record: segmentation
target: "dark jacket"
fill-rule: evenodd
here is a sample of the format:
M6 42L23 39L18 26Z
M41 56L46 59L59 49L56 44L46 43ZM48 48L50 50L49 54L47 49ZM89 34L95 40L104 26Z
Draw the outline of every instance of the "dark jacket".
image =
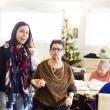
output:
M5 72L6 74L4 64L6 60L3 60L7 58L6 57L4 53L4 47L2 45L0 48L0 91L4 91L5 89Z
M6 66L6 61L8 60L10 55L9 54L11 53L7 54L6 54L5 50L7 49L4 49L4 46L1 46L0 49L0 91L5 91L5 81L6 73L6 69L5 64ZM30 74L29 74L32 79L32 69L30 66L29 71ZM30 61L31 63L31 58Z

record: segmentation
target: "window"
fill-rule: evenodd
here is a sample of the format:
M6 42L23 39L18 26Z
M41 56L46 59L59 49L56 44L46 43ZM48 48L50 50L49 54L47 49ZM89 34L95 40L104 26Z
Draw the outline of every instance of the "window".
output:
M102 10L91 10L88 14L87 20L86 31L86 39L85 37L86 42L86 46L99 46L97 47L101 46L99 47L103 46L106 47L110 47L110 10L104 10L100 9Z
M2 42L10 39L11 35L11 32L15 24L20 21L24 21L28 23L29 24L32 31L32 33L34 41L43 41L48 42L55 38L60 38L61 36L62 20L62 14L61 12L45 13L39 13L25 12L27 13L23 12L15 12L3 11L1 14L1 38Z

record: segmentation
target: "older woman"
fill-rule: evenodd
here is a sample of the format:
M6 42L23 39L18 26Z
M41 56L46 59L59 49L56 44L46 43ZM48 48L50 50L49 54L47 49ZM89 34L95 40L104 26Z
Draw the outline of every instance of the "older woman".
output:
M65 63L61 60L64 53L64 45L62 41L60 40L53 40L50 45L50 49L49 51L51 56L52 57L46 60L41 62L38 66L33 80L32 81L33 86L37 88L37 90L34 96L33 101L33 110L69 110L73 100L73 95L75 94L76 90L76 88L74 84L74 79L71 68L68 64Z
M96 70L92 72L90 77L89 80L95 79L100 81L107 82L110 80L110 72L109 68L110 70L110 65L108 60L100 60Z

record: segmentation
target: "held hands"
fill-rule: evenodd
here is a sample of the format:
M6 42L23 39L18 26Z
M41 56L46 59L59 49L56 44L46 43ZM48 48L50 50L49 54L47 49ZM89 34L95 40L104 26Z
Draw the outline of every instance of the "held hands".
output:
M68 96L65 101L65 104L67 107L72 105L73 99L73 98Z
M33 79L31 82L35 87L40 88L45 86L46 82L42 79Z

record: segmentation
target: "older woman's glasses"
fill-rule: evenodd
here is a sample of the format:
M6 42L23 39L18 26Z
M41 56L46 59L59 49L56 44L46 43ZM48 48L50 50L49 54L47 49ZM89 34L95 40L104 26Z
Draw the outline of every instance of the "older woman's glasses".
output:
M60 52L64 49L60 48L53 48L49 49L52 51L56 51Z

